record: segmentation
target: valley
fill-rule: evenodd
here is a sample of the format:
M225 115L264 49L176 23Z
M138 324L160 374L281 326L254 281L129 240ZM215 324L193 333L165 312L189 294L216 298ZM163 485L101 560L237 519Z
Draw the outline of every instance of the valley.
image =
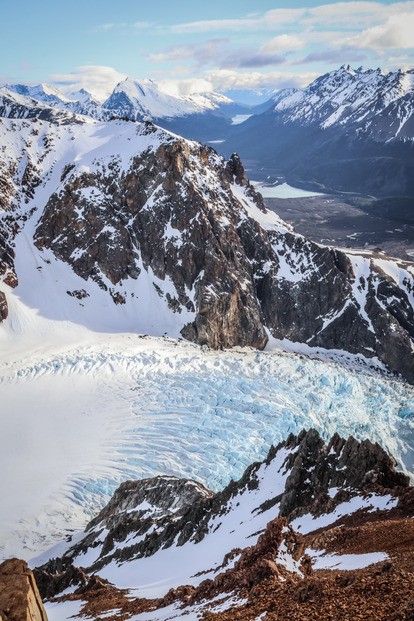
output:
M294 227L297 232L309 238L315 242L344 248L364 249L369 250L380 249L390 256L396 257L412 262L414 255L414 225L409 222L404 222L375 216L349 204L339 197L332 195L289 198L273 198L269 197L264 199L265 205Z

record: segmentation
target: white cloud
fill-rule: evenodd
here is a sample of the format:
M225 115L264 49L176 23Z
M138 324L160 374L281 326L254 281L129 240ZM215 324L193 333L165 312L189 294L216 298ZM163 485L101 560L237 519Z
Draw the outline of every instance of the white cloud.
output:
M132 24L135 29L145 29L153 27L155 25L154 22L144 21L138 21Z
M280 72L276 71L265 74L260 72L239 72L226 69L215 70L207 71L205 75L199 78L177 79L161 79L157 81L163 91L173 95L188 95L196 93L221 92L229 90L252 90L256 91L267 90L279 90L285 88L302 88L306 86L320 75L314 72L298 73Z
M276 54L245 46L233 48L229 45L229 40L222 38L217 38L199 42L174 46L170 46L167 50L151 55L147 58L152 62L180 62L188 60L194 61L199 67L211 65L221 68L252 68L284 64L285 58ZM292 42L293 36L282 39L292 46Z
M125 23L127 22L119 23L115 22L98 25L94 30L96 32L106 32L112 30L127 30L125 29L134 30L139 30L151 28L155 25L154 22L144 21L139 21L132 23Z
M214 91L213 84L210 79L202 78L189 78L180 80L166 79L158 80L158 83L163 91L171 95L176 96L180 95L184 96L197 93L206 93Z
M305 42L304 40L294 35L283 34L273 38L265 44L260 48L260 52L265 53L277 53L286 51L291 50L299 50L304 46Z
M385 24L372 27L365 30L356 36L347 39L343 42L350 47L362 49L369 49L381 52L385 49L409 49L414 47L414 13L403 13L399 15L394 15L387 20Z
M63 85L71 90L76 90L83 88L92 93L98 99L102 101L106 99L111 93L116 85L127 77L127 74L117 72L113 67L89 65L78 67L74 72L67 74L51 74L50 80L62 86Z
M285 72L275 71L267 73L255 72L240 72L224 69L220 70L212 70L206 72L206 78L212 85L213 91L224 91L234 89L247 89L256 90L265 89L302 88L306 86L321 74L313 72Z
M389 4L368 0L355 0L348 2L334 2L310 8L305 6L301 8L289 9L274 9L260 15L255 14L247 17L231 19L204 20L178 24L169 27L162 27L174 33L183 34L206 32L231 31L255 31L278 30L289 24L293 24L298 27L314 26L319 30L327 27L338 26L343 29L354 28L358 29L378 24L392 16L414 10L414 2L410 0L406 2L397 2Z
M234 19L208 20L179 24L171 26L171 31L177 33L187 33L208 32L224 30L226 31L261 30L271 30L278 26L289 23L294 23L307 13L305 8L299 9L276 9L269 11L260 17L254 17Z
M321 5L309 9L307 16L302 23L319 27L327 27L338 26L342 28L355 28L359 30L364 27L368 27L379 24L391 16L412 11L414 10L414 1L392 3L387 5L378 2L364 1L353 1L349 2L340 2Z

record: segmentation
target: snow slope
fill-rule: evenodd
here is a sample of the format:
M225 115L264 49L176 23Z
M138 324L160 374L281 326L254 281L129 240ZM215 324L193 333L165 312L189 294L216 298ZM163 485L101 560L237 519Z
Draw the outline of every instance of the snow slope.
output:
M0 88L0 93L10 94L15 93L22 103L30 104L34 100L44 105L61 110L65 110L90 117L99 120L109 119L111 115L150 120L185 116L220 110L235 104L230 99L218 93L196 93L185 96L170 92L161 84L149 79L138 81L129 77L119 83L114 89L109 98L102 102L88 92L83 89L66 94L54 85L45 83L37 84L7 84ZM233 112L229 109L229 119Z

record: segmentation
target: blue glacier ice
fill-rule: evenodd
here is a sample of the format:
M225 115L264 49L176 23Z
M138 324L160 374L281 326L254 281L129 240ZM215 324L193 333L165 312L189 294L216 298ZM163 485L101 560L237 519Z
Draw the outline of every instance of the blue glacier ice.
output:
M33 511L15 529L15 538L25 538L28 549L37 551L59 538L65 531L82 526L107 501L121 480L167 474L192 478L215 490L240 477L249 463L265 458L270 446L303 429L315 427L326 440L336 432L341 435L376 441L395 457L400 467L412 475L414 471L414 388L399 381L382 377L368 369L348 368L291 354L245 350L221 352L205 351L193 345L160 340L155 343L136 338L124 348L111 346L108 350L82 349L41 360L13 369L0 380L0 391L4 408L34 424L31 443L36 459L44 449L44 434L53 456L33 476L29 496ZM45 542L41 537L45 515L51 524L51 537ZM16 430L10 425L1 431L7 444L7 433L18 443ZM46 478L50 488L49 497L44 490ZM25 485L19 480L13 482L14 487ZM25 414L29 402L31 419ZM3 534L0 528L0 553Z

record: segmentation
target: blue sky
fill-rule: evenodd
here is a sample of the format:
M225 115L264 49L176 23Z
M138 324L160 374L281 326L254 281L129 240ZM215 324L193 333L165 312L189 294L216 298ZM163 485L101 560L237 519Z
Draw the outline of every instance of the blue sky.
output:
M414 1L400 2L353 1L349 2L323 2L248 0L171 1L91 0L64 2L46 0L28 1L0 0L1 11L0 36L2 48L0 71L0 82L29 82L47 81L67 86L91 88L102 96L126 75L139 79L150 78L163 81L173 91L185 93L202 90L237 91L241 89L259 90L305 85L320 74L346 64L388 69L413 66L414 28Z

